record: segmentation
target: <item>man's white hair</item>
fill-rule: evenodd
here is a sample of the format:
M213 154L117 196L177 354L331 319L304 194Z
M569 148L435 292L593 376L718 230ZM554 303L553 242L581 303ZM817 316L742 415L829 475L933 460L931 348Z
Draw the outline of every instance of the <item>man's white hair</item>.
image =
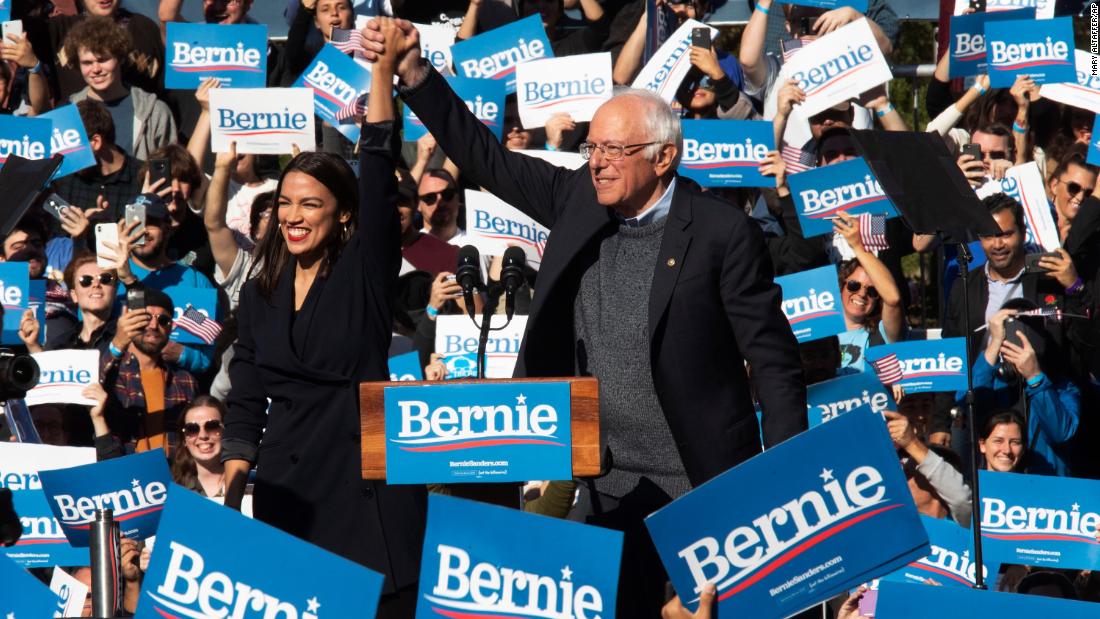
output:
M680 119L667 102L654 92L645 89L626 87L615 87L612 99L629 97L641 100L646 109L644 117L648 128L648 137L646 141L654 141L652 145L645 147L644 152L645 157L651 161L656 161L662 149L665 144L673 144L676 148L676 154L673 159L670 172L674 172L678 166L683 148L683 140Z

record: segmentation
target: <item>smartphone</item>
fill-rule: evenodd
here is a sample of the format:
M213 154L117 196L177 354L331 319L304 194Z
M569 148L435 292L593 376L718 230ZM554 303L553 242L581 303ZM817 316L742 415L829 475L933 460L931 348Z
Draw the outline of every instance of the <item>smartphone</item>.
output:
M11 34L19 35L20 37L24 35L23 25L21 20L14 20L10 21L7 21L0 24L0 33L2 35L4 42L9 42L8 35Z
M142 233L142 236L133 242L132 245L145 245L144 233L146 225L146 204L130 204L125 207L125 220L128 225L136 219L140 222L134 229L132 233Z
M119 238L117 222L108 224L96 224L95 228L96 244L97 265L102 268L112 268L114 265L114 261L105 257L114 254L113 250L107 248L106 244L111 243L117 247Z
M61 221L61 214L63 210L72 206L55 193L50 195L49 195L43 203L43 208L52 216L59 221Z
M1049 270L1039 265L1040 260L1045 257L1061 258L1057 252L1047 252L1045 253L1027 254L1025 257L1025 273L1038 273L1040 274L1049 272Z
M877 604L877 600L878 590L867 590L859 600L858 612L860 615L869 619L877 616L875 611Z
M144 286L133 286L127 288L126 298L127 308L132 311L144 310L146 307Z
M986 0L969 0L969 8L976 12L986 12Z
M150 185L154 185L158 179L165 179L165 183L158 187L158 191L171 183L170 162L167 158L149 159Z
M808 36L813 34L812 25L811 21L809 17L803 17L800 21L798 36Z
M709 50L712 44L711 32L709 28L705 27L692 28L691 37L691 46L698 47Z
M977 161L982 161L984 158L980 145L971 143L963 146L961 150L961 154L969 154Z

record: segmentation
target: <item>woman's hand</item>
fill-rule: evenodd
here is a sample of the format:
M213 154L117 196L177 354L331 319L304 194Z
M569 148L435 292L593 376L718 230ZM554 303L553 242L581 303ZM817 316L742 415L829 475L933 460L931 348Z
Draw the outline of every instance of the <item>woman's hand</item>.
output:
M707 48L692 46L690 49L690 60L693 65L712 80L717 80L722 78L725 74L720 65L715 51L713 47Z
M798 86L798 82L793 79L788 79L782 86L779 91L777 97L777 117L784 117L789 116L793 109L793 105L803 103L806 98L804 91Z
M697 610L693 614L684 608L678 596L674 596L672 600L665 604L661 612L662 619L710 619L712 615L714 602L716 593L716 589L714 583L707 583L701 593Z
M1037 91L1038 88L1031 77L1027 75L1018 75L1010 89L1010 93L1019 108L1026 108L1034 97L1033 91Z
M1054 251L1059 255L1056 257L1044 257L1040 259L1039 266L1047 270L1046 276L1054 279L1064 288L1069 288L1077 282L1078 278L1078 274L1076 270L1072 259L1067 251L1063 248L1059 248Z
M850 215L844 211L838 211L837 217L834 221L834 232L842 236L854 252L859 254L865 251L860 233L860 226L859 219Z
M40 326L33 309L28 309L23 312L20 324L18 334L21 340L26 346L30 352L35 353L42 352L42 348L38 341L40 332Z
M209 94L211 89L219 88L221 83L218 78L208 78L203 81L195 92L195 99L199 104L202 111L209 112Z
M836 619L868 619L859 612L859 603L864 595L869 589L865 586L861 585L855 593L851 594L838 610Z
M1017 331L1020 342L1018 343L1006 338L1001 345L1001 353L1006 361L1013 364L1020 375L1026 380L1030 380L1039 375L1041 371L1036 352L1023 332Z
M147 172L144 179L141 193L154 193L164 200L168 201L173 189L173 184L171 181L167 182L165 178L158 178L156 182L150 182L151 175Z
M546 144L555 148L560 148L566 132L573 131L576 127L576 123L568 113L563 112L555 114L548 119L545 125L546 137Z
M4 60L15 62L20 67L29 69L35 67L39 61L33 51L30 41L26 34L19 35L12 33L7 35L0 52L0 56Z
M777 190L781 190L785 190L787 185L786 176L786 165L778 151L770 151L760 163L759 166L760 173L765 176L774 176L776 180L776 186ZM780 195L785 195L783 191L779 191Z
M447 272L442 272L437 275L432 284L429 301L429 306L439 311L447 301L461 296L462 292L462 288L453 277L453 273Z
M842 7L825 12L819 16L813 25L812 29L815 34L820 37L836 30L845 25L863 16L852 7Z
M431 353L430 362L424 369L424 376L426 381L438 381L445 380L448 374L448 370L443 360L443 355L438 353Z

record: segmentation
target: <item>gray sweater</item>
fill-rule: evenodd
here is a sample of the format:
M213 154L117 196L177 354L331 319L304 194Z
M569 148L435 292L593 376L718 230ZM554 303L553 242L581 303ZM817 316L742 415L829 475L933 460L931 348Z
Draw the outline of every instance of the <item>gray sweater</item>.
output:
M167 105L153 94L136 87L129 87L134 109L133 142L129 151L134 158L144 161L148 160L151 153L163 146L177 141L177 129L174 117ZM70 102L74 104L87 98L90 86L70 96ZM117 145L125 149L127 145Z

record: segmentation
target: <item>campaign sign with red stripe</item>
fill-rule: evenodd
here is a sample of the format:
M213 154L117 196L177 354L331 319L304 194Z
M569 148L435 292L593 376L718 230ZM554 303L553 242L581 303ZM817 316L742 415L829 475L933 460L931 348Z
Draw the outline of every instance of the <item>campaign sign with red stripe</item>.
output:
M950 17L950 41L949 74L951 78L985 74L988 68L985 40L985 24L990 21L1031 20L1035 19L1035 7L1010 11L980 12Z
M784 618L928 554L929 544L882 417L865 408L844 415L801 434L712 479L647 518L646 525L682 602L693 610L706 583L716 584L719 617Z
M789 322L793 332L799 342L809 341L835 335L846 331L846 325L840 309L841 301L835 264L776 278L775 282L781 287L783 296L782 309Z
M326 122L354 143L359 142L359 126L351 121L341 122L336 119L337 112L355 98L369 91L372 77L370 70L330 44L325 44L313 61L292 86L312 89L314 97L314 110L317 117Z
M891 582L884 582L880 585L875 616L885 619L968 619L997 617L1067 619L1095 619L1097 615L1096 603L1054 598L1039 594L1022 594L957 587L943 587Z
M705 187L775 187L775 176L763 176L758 167L769 151L775 150L773 123L764 121L736 120L682 120L683 150L678 172Z
M0 556L0 616L8 619L35 618L58 616L53 614L55 610L59 610L58 596L23 568L7 558Z
M833 233L833 219L839 211L844 211L853 216L864 213L885 214L888 218L898 216L895 207L863 158L857 158L791 175L788 181L803 234L807 238L815 235Z
M84 126L76 105L65 105L38 117L52 121L52 127L50 145L50 156L61 154L64 158L62 164L54 174L54 178L59 178L96 164L94 155L91 150Z
M138 619L203 619L210 618L325 619L374 617L384 579L380 574L221 505L183 487L172 484L135 614Z
M1100 569L1100 543L1096 539L1100 516L1100 481L1074 478L980 471L983 548L990 557L1004 563L1022 564L1067 569Z
M924 584L926 579L931 579L943 586L974 587L977 566L972 557L973 535L971 531L958 525L948 518L942 519L921 515L921 520L928 535L931 551L927 556L912 562L897 571L882 577L880 580ZM985 554L983 558L985 565L983 569L983 577L987 583L991 578L995 578L999 571L999 563L991 562L989 554Z
M568 382L496 383L392 386L384 388L387 482L400 484L521 481L536 479L570 479L572 475L571 455L570 388Z
M266 86L267 74L267 26L262 24L214 24L169 22L167 26L165 52L165 87L171 89L197 89L206 78L219 78L222 87L239 88L243 87L262 88Z
M164 452L158 449L142 453L71 468L40 472L42 487L52 510L73 547L88 547L90 524L94 519L94 511L101 509L112 509L114 518L124 535L133 539L141 540L156 534L171 477Z
M539 14L535 14L452 45L451 51L456 70L459 75L468 78L497 80L503 84L508 95L516 92L515 70L519 64L536 59L553 57L553 53Z
M987 22L985 26L985 39L991 88L1007 88L1012 86L1018 75L1028 75L1037 85L1066 82L1076 83L1074 36L1072 18L1067 16L1052 19Z
M52 122L48 119L41 117L27 117L7 115L0 115L0 168L6 162L9 156L14 155L25 159L36 160L47 158L51 155L50 136L52 128Z
M228 152L231 142L236 142L237 154L291 154L295 145L302 152L315 150L314 91L308 88L218 88L210 91L211 149L214 153Z
M506 96L502 82L485 79L469 79L457 77L446 77L451 88L465 103L468 108L494 135L498 140L502 140ZM403 140L408 141L415 141L428 132L422 121L405 105Z
M916 340L869 347L866 351L867 360L873 362L892 353L896 355L901 366L903 378L897 384L904 388L907 394L924 392L941 391L955 392L966 388L965 339L960 337L935 340Z
M569 114L575 122L589 122L601 104L611 98L613 85L611 54L605 52L531 61L519 65L516 72L518 112L523 125L527 129L544 127L549 118L561 113Z

